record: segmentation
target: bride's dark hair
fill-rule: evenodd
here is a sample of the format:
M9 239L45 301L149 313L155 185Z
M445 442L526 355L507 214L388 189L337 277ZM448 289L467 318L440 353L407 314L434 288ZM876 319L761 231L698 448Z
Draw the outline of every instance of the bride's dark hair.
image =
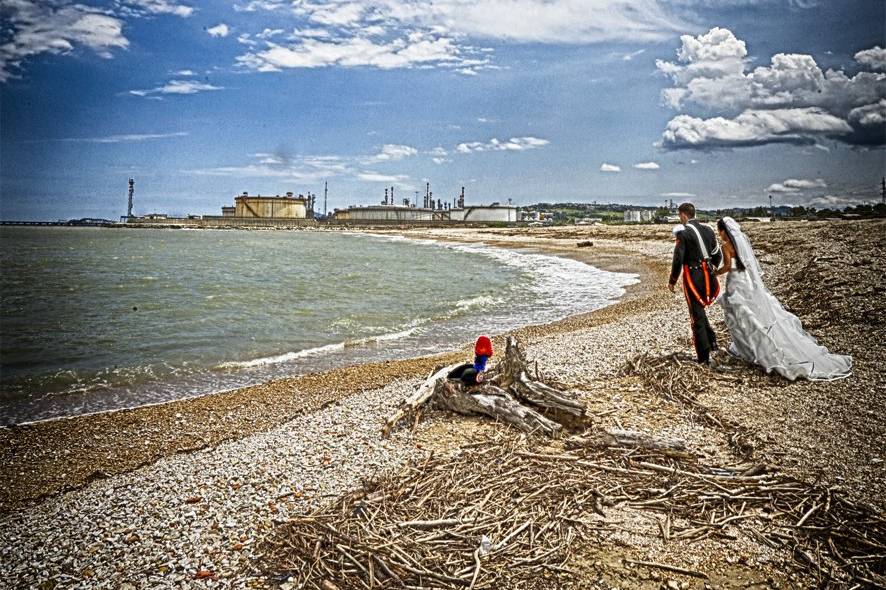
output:
M745 266L738 254L734 239L725 222L721 217L717 222L717 228L725 234L731 243L734 254L734 258L736 262L736 269L740 271L745 270Z

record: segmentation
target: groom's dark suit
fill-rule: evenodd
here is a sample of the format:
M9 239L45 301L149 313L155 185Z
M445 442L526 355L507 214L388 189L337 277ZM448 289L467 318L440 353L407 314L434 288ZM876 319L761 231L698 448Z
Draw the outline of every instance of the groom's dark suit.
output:
M714 271L722 262L722 255L713 230L693 219L687 222L684 230L676 234L677 242L674 250L671 274L669 284L675 285L682 271L683 277L683 289L689 308L694 345L699 362L708 362L711 350L717 350L716 337L708 322L704 308L711 304L719 293L719 284ZM704 245L704 250L699 243L699 233ZM705 249L708 255L706 260L704 255ZM689 225L693 226L697 232L692 229Z

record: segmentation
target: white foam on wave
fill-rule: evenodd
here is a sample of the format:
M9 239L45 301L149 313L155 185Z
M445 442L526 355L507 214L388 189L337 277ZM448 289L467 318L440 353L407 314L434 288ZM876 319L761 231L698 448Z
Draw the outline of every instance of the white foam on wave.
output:
M417 331L419 327L412 327L404 330L335 343L281 354L244 361L231 361L222 363L212 368L216 370L238 370L285 363L312 356L316 356L344 350L348 348L360 347L379 342L397 340L410 336Z
M345 349L345 343L341 342L282 354L245 361L231 361L222 363L213 368L217 370L225 370L250 368L267 365L279 364L314 355L322 354Z

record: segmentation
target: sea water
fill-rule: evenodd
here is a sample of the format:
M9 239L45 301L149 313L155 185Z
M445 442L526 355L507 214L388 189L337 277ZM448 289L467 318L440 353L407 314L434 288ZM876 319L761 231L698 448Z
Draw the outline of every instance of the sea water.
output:
M342 365L436 353L455 348L482 334L497 334L522 325L542 323L605 306L618 298L637 276L600 270L576 261L531 252L343 232L2 227L0 237L0 425L140 405L215 392Z

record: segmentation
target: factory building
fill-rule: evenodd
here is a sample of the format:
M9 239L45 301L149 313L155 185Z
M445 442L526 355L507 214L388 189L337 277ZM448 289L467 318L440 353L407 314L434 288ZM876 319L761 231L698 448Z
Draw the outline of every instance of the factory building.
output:
M435 211L431 209L393 205L372 205L368 206L351 206L346 209L337 209L334 213L334 219L341 221L370 222L402 222L406 223L416 221L433 221L435 217Z
M251 218L274 219L304 219L308 216L309 200L301 195L295 197L291 191L282 197L278 195L274 196L250 195L246 192L235 198L234 211L232 216L230 212L231 207L222 207L222 217Z

